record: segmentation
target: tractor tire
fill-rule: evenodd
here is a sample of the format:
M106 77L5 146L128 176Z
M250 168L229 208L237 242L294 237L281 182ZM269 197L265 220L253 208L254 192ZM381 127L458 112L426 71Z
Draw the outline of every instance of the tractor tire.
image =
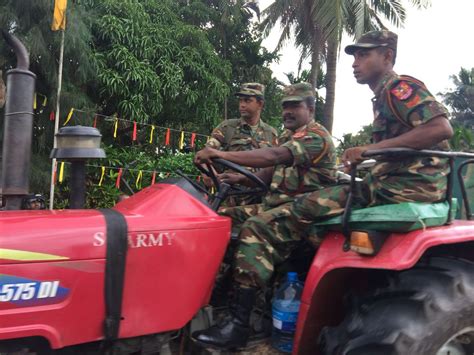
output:
M385 354L400 355L415 354L419 355L464 354L474 354L474 263L466 260L451 258L432 257L419 263L412 269L397 273L388 280L388 286L377 290L360 301L355 301L354 308L338 326L324 328L319 338L322 354L339 355L368 355Z

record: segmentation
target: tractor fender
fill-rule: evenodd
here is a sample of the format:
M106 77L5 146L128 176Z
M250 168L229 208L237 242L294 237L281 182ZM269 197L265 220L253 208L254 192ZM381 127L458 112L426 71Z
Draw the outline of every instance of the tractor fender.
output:
M294 344L293 354L319 354L318 339L321 329L327 325L336 325L344 318L343 299L346 291L350 286L365 287L361 284L367 283L367 274L379 270L404 270L413 267L428 249L438 246L470 242L474 242L474 222L456 220L449 225L413 231L408 233L392 233L387 239L378 254L374 256L364 256L351 251L347 252L343 251L344 236L338 232L331 232L327 234L318 249L307 275L301 301Z

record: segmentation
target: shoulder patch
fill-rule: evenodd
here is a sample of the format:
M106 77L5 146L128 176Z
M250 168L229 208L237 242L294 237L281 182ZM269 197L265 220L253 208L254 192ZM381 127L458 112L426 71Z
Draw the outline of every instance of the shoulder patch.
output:
M293 138L296 139L302 138L305 137L307 132L305 131L300 131L302 132L298 132L294 134L293 133Z
M405 81L401 81L390 91L394 96L400 100L406 100L406 99L410 98L413 93L413 88Z

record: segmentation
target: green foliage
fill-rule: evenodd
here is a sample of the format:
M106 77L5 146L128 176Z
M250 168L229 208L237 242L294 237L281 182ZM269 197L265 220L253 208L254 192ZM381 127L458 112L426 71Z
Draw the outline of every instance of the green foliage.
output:
M104 146L107 156L104 160L88 161L87 166L86 185L87 189L86 208L109 208L116 203L120 194L125 194L129 195L135 193L151 184L153 172L156 171L156 182L169 177L178 177L177 171L179 170L192 179L196 179L199 174L193 163L194 154L188 153L181 153L173 154L169 151L165 151L158 155L152 146L135 146L123 148L118 148L111 146ZM55 208L66 208L69 203L69 181L70 167L68 163L65 167L64 180L61 184L57 184L57 192L55 200ZM123 169L120 190L115 186L120 167ZM104 176L101 186L99 186L102 173L102 166L106 167ZM142 178L137 180L141 170Z
M371 124L370 125L364 126L358 133L354 135L350 133L344 134L341 140L339 140L339 144L337 148L337 153L340 157L344 151L349 148L366 145L371 143L372 135L372 130L373 128Z
M215 124L224 98L228 93L227 83L230 73L229 65L217 56L204 31L183 22L178 15L180 6L172 0L152 1L128 0L124 1L110 0L92 2L97 16L93 24L94 42L94 59L99 69L97 86L95 90L99 91L104 114L114 114L141 122L154 123L176 127L205 127L209 129Z
M474 127L474 67L469 70L462 67L458 75L452 75L451 78L455 86L454 90L448 91L441 94L444 98L444 103L451 108L452 114L452 118L455 123L464 125L473 129Z
M474 134L471 127L466 127L461 124L454 122L453 127L454 132L453 136L450 140L450 144L453 151L467 151L474 152Z
M221 0L77 0L68 2L60 118L62 124L71 107L89 112L93 112L188 131L208 133L223 116L225 102L234 115L238 110L233 94L242 82L258 81L267 86L267 97L263 119L276 127L281 126L281 83L274 79L268 66L277 56L261 48L262 34L252 26L251 18L259 13L256 3L242 0L229 1ZM47 104L36 111L34 133L31 190L48 195L51 162L48 156L53 144L53 122L49 122L49 116L56 106L57 75L61 32L51 32L50 27L53 10L53 0L0 0L0 25L18 36L25 44L31 55L31 69L37 76L37 92L48 97ZM124 177L135 191L136 172L144 170L142 188L150 179L150 171L155 170L173 175L178 167L186 173L197 175L192 164L191 154L174 154L176 147L176 137L172 138L171 149L153 145L131 145L131 125L120 124L117 138L110 137L113 130L109 122L101 128L104 144L114 144L107 148L108 160L91 164L131 168ZM99 188L100 168L91 167L88 172L88 190L87 205L93 207L111 207L120 192L115 188L116 170L107 170L104 183ZM56 207L67 207L69 165L66 165L65 181L57 186ZM1 44L0 67L5 71L15 65L15 60L9 48ZM91 125L93 119L89 114L75 114L71 124ZM203 144L199 140L197 149Z
M46 106L36 112L34 136L34 152L48 155L53 143L53 131L44 129L49 121L49 113L55 109L55 101L57 93L58 63L61 33L51 31L50 27L52 19L53 7L53 1L47 0L30 1L26 0L1 0L0 5L0 27L9 31L15 35L24 43L30 54L30 70L37 75L36 88L37 92L47 97ZM61 117L65 116L70 107L94 108L93 100L88 96L86 89L90 80L94 77L96 69L90 59L91 53L90 45L91 41L90 27L87 22L89 17L85 15L83 9L79 7L73 2L69 2L67 22L68 29L65 34L64 62L61 103L62 110ZM13 53L4 41L0 41L0 68L5 71L16 66L16 60Z
M252 24L252 18L260 14L258 7L254 1L237 0L233 1L223 0L180 0L181 8L181 14L185 20L203 29L217 52L220 58L229 64L231 69L231 75L228 82L230 93L227 104L227 113L223 104L221 111L221 117L235 117L238 113L238 101L233 95L242 83L249 82L258 82L263 84L267 87L266 100L266 109L262 116L265 121L270 122L277 121L278 125L281 119L279 114L275 115L275 110L281 106L278 100L278 82L274 79L268 65L277 59L277 55L269 52L260 45L263 39L262 33Z

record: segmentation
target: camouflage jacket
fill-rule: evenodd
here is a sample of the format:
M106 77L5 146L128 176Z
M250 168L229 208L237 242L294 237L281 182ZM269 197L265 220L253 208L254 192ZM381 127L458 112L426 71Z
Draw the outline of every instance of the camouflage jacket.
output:
M234 120L225 120L218 125L213 131L209 140L205 146L226 151L243 151L274 146L277 146L277 131L271 126L260 120L257 128L255 131L246 123L244 119L240 119L236 125ZM231 134L233 137L226 137L226 134ZM233 125L235 127L229 127Z
M442 115L448 117L448 113L445 107L436 100L423 83L416 79L391 73L385 77L374 91L376 97L372 98L374 111L373 132L373 143L399 136L422 124L427 122L431 119ZM368 178L372 197L372 204L404 202L408 201L429 202L439 201L444 198L446 187L446 175L450 172L446 159L432 158L411 158L402 160L380 161L373 168ZM449 150L449 145L447 141L442 141L437 146L429 148L435 150Z
M277 131L271 126L265 123L260 118L257 129L254 129L242 119L238 119L226 120L219 124L213 131L209 140L206 144L207 147L229 151L244 151L275 146L277 145ZM226 201L224 205L228 207L258 203L261 201L260 196L250 195L243 195L241 196L231 196ZM256 172L261 169L246 167L249 171Z
M298 196L306 192L314 191L336 183L336 154L334 145L330 134L323 126L313 121L307 125L300 128L294 133L287 129L279 138L279 146L288 148L291 152L294 160L292 166L281 165L277 165L274 169L269 195L268 193L264 200L265 207L274 207L293 200Z

